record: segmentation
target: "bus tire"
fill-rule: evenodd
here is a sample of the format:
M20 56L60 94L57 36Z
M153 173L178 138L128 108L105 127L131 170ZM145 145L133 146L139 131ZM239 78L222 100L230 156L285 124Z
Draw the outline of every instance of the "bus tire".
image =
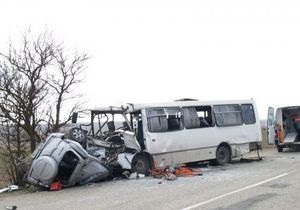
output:
M132 161L132 168L133 172L137 172L138 174L142 174L149 175L151 166L149 158L144 154L136 154Z
M283 152L283 147L277 145L277 151L279 152Z
M228 146L222 145L220 146L219 146L216 152L216 163L219 165L224 165L230 162L231 160L231 154L229 149Z

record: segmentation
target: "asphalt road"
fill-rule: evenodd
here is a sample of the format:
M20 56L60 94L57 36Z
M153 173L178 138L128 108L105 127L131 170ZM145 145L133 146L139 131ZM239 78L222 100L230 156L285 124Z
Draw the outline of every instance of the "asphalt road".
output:
M179 177L173 181L148 177L140 179L111 181L94 184L86 186L76 187L50 192L46 191L30 193L22 192L11 192L0 195L0 208L5 209L5 206L17 206L17 209L36 209L40 210L67 209L126 209L130 210L135 209L198 209L221 210L228 209L232 210L249 209L261 209L265 210L270 209L300 209L300 152L290 150L279 153L274 149L267 149L262 152L263 161L243 162L236 160L232 163L225 166L217 167L205 167L201 168L203 175L190 177Z

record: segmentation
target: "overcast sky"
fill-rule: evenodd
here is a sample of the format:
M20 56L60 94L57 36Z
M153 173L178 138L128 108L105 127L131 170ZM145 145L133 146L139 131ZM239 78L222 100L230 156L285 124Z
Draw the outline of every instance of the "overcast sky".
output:
M0 50L4 51L7 47L9 39L18 37L30 27L33 32L38 33L46 28L52 31L57 40L63 40L68 48L75 48L82 52L86 52L92 57L88 62L88 67L85 73L85 82L78 90L86 94L87 102L86 106L90 107L129 102L164 102L186 97L203 100L246 99L254 98L257 104L261 118L266 118L268 106L300 105L300 1L290 1L286 0L278 1L255 0L245 1L240 0L218 1L209 0L205 1L173 1L156 0L146 1L114 1L86 0L82 1L44 0L10 1L0 0L0 19L1 23L0 44Z

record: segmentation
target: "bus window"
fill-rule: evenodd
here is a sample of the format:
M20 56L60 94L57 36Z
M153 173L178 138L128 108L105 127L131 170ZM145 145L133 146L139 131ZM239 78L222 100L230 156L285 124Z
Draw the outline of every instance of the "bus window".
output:
M210 127L214 126L214 124L212 116L212 110L211 106L197 106L196 108L195 106L200 122L200 127Z
M213 122L211 112L211 107L209 106L199 106L195 107L183 107L182 110L184 118L184 124L186 129L198 128L205 127L209 127L213 126Z
M184 125L186 129L199 128L200 126L200 122L196 109L193 107L183 107L182 110L183 115Z
M219 126L223 126L242 125L243 123L242 116L240 106L236 104L233 104L229 105L215 105L214 107L214 111L217 125Z
M256 121L254 112L253 107L251 104L243 104L241 105L243 120L245 124L254 124Z
M165 132L170 131L179 130L183 129L182 119L182 115L180 109L178 108L153 108L147 110L147 116L148 126L149 132Z
M179 108L166 108L167 117L168 125L168 131L179 130L183 128L181 112Z
M167 119L166 114L163 108L157 108L153 109L148 109L147 112L147 116L148 126L149 132L166 132L168 129L168 123Z

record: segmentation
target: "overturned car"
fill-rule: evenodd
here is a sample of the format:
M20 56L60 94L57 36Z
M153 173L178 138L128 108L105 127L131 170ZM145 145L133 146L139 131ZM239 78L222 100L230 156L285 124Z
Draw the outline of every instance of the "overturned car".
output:
M88 124L83 124L75 126L77 119L77 113L73 114L72 120L73 124L67 128L61 133L54 133L48 136L35 150L31 156L32 158L29 170L24 178L27 183L38 186L49 187L55 182L60 182L63 187L66 187L78 184L85 184L91 182L96 182L105 179L118 172L119 173L126 170L130 172L136 172L142 174L147 174L150 168L150 164L144 161L144 157L141 153L141 148L131 127L125 113L126 110L122 107L118 108L109 107L109 108L90 110L91 122ZM122 115L124 121L120 122L121 126L115 129L115 117L120 118Z

